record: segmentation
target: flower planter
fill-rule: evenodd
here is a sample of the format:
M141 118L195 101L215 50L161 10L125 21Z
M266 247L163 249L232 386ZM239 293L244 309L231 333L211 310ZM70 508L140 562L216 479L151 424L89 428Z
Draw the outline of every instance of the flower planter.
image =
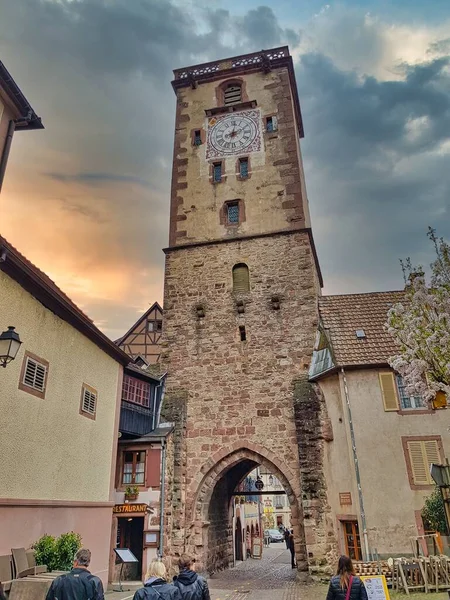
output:
M129 495L125 495L125 500L128 501L132 501L137 499L138 498L138 494L127 494Z

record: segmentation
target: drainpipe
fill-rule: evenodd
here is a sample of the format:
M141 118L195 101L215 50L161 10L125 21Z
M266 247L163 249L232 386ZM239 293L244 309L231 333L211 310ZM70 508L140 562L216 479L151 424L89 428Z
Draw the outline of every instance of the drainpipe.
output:
M2 187L5 174L7 164L13 136L15 129L15 121L10 119L8 127L3 150L0 160L0 192Z
M160 542L158 552L159 558L163 558L164 540L164 514L165 492L165 480L166 458L166 453L167 443L165 439L162 442L162 448L161 471L161 483L160 506Z
M366 560L370 560L368 537L362 490L360 476L356 445L352 417L348 388L344 368L341 368L341 373L343 377L344 388L351 438L352 449L358 493L360 509L361 524L363 529L364 545L366 557Z
M166 372L161 378L160 383L155 387L154 400L154 406L152 424L152 430L156 429L157 426L159 426L162 406L165 394L165 388ZM157 402L157 392L161 387L161 395L158 410L156 410Z

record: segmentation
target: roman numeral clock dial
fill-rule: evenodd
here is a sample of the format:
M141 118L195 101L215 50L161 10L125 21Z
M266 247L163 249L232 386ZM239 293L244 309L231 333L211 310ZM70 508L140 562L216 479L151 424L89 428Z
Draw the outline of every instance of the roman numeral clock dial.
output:
M206 158L213 158L244 154L261 150L261 118L258 110L249 110L226 115L218 117L209 118L208 127Z

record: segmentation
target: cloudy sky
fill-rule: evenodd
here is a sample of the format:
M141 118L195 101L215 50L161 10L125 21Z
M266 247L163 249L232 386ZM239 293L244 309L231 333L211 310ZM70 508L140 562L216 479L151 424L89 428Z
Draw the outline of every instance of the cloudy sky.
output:
M316 242L325 282L324 293L337 293L397 289L403 284L398 258L410 255L414 262L428 264L433 256L425 235L428 224L437 228L440 235L450 238L450 19L447 0L350 0L327 4L316 0L127 0L0 0L0 57L45 124L46 130L16 134L0 202L1 233L55 280L112 339L120 336L154 300L162 301L164 259L161 249L167 245L169 196L175 98L170 84L173 68L289 43L294 59L306 134L303 145L307 185Z

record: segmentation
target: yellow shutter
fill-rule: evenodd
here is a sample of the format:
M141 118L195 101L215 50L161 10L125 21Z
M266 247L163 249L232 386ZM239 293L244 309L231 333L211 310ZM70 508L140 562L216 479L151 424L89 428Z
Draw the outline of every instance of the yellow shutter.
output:
M411 466L413 482L416 485L430 485L428 470L428 466L423 441L409 441L407 443Z
M233 268L233 291L238 293L249 292L249 274L247 265L241 264L243 265L238 265Z
M393 372L380 372L379 377L385 411L395 411L399 410L399 406L396 385Z
M440 454L439 446L437 440L425 440L423 441L408 441L407 444L411 465L413 481L414 485L433 485L433 481L430 472L430 466L432 463L439 464L442 462L442 458Z
M432 463L439 464L443 463L441 458L438 444L437 440L428 440L423 442L424 446L425 454L428 466L428 474L429 472L429 468ZM429 477L430 483L434 483L430 474Z

